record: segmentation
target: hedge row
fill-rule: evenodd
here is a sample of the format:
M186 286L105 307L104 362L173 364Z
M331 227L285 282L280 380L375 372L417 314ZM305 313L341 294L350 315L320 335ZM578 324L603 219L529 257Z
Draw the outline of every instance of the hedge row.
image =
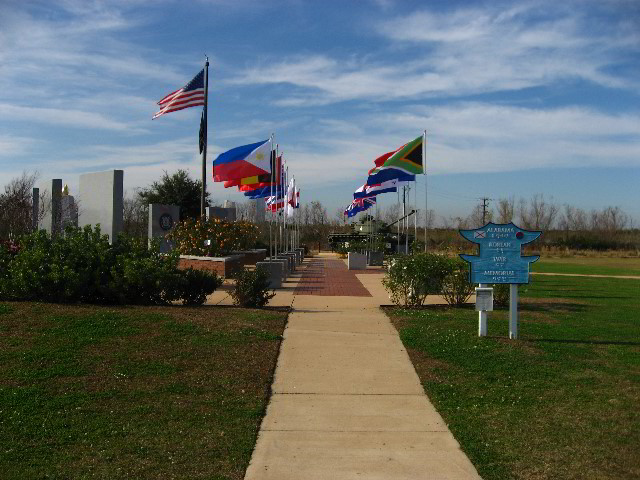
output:
M85 303L162 305L181 300L185 304L202 304L206 299L222 282L217 276L208 272L178 269L178 252L168 255L160 254L157 244L147 245L146 241L125 236L121 236L111 245L107 235L102 235L98 226L94 229L89 226L82 228L69 228L61 235L52 237L42 230L22 237L18 249L0 245L0 300L26 300L68 303L80 302Z

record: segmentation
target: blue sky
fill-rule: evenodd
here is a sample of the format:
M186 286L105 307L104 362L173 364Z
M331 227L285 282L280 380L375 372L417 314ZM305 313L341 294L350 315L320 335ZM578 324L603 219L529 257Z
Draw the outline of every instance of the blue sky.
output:
M258 1L206 0L187 2L157 1L11 1L0 2L0 186L24 170L39 170L42 179L61 178L75 191L80 173L117 168L124 169L127 191L146 186L166 171L186 168L196 177L200 170L197 143L200 108L192 108L151 121L158 99L187 83L202 67L205 52L210 58L209 162L223 150L269 137L272 131L301 187L302 201L319 200L333 213L350 202L351 193L364 182L373 159L428 130L427 156L429 203L439 217L467 216L482 196L528 198L539 192L559 205L568 204L589 210L618 205L640 224L640 3L633 1L512 2L392 1ZM209 181L209 189L215 200L242 200L242 196ZM416 184L419 206L424 206L424 181ZM397 199L389 194L380 201L386 206Z

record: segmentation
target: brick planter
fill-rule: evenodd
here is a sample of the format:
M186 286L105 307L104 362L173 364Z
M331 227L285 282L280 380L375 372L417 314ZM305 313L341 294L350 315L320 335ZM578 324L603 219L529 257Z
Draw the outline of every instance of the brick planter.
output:
M252 250L240 251L232 252L232 255L242 255L243 257L242 264L245 266L250 265L254 265L266 259L267 253L266 249L254 249Z
M214 272L218 275L227 278L231 276L242 269L243 265L243 255L239 254L236 254L224 257L208 257L185 255L181 255L178 264L178 268L183 269L193 268L199 270L205 270Z

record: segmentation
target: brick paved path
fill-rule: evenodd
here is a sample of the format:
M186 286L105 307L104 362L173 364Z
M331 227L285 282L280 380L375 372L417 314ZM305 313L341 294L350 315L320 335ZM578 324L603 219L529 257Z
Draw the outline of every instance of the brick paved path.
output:
M311 260L295 290L295 295L345 296L368 297L372 296L369 292L358 279L353 271L349 271L343 260L334 259L326 259L320 258Z

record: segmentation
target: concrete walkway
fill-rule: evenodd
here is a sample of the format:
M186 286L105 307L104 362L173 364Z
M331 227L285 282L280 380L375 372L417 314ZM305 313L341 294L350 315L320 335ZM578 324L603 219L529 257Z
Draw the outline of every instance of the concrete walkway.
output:
M309 272L302 271L295 289L284 292L281 303L292 302L293 310L286 328L272 387L273 392L245 478L249 480L326 479L476 479L480 477L425 395L419 380L395 329L378 306L389 299L380 282L382 275L369 273L358 275L343 269L335 257L322 256L306 262ZM329 287L336 274L341 278L342 296ZM310 291L307 287L311 282L317 287ZM362 286L369 293L362 295Z

